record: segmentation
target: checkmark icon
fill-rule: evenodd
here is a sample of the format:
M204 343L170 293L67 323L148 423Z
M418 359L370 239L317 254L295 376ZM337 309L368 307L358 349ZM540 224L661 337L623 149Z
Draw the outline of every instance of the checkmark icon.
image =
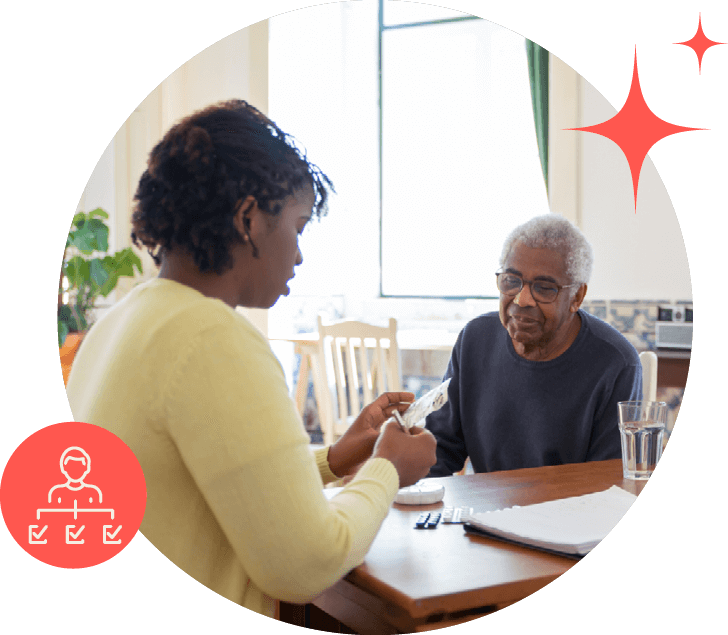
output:
M86 526L81 526L81 527L75 534L69 530L69 534L71 538L75 539L79 538L78 537L85 527Z
M117 540L113 540L118 534L122 527L123 526L119 525L114 532L108 531L110 529L114 527L111 525L103 525L103 544L121 544L121 539Z
M40 539L48 528L48 525L44 526L42 530L39 532L32 531L40 526L37 525L29 525L29 544L47 544L47 539L41 541Z
M66 525L66 544L84 544L84 539L78 540L79 536L84 529L86 525L82 525L75 533L70 530L75 528L75 525Z

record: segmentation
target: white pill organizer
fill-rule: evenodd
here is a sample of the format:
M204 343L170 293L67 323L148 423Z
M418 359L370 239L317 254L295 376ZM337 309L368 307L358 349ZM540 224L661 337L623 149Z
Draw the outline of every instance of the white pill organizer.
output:
M443 499L445 492L445 486L429 482L425 479L409 487L401 488L398 492L395 498L395 503L409 505L423 505L437 503Z

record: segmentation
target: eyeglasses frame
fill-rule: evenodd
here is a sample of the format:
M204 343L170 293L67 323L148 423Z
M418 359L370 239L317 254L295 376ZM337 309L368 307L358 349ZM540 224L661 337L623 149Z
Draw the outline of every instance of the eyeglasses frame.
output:
M561 290L565 288L579 287L581 283L576 283L568 285L560 285L554 282L550 283L557 287L557 293L553 300L547 302L539 300L537 300L533 294L532 284L535 282L545 282L547 281L533 280L526 280L520 275L506 271L498 271L495 273L497 281L496 280L496 285L500 293L508 297L515 297L521 292L526 284L528 284L531 295L536 303L541 304L550 304L556 301ZM504 274L511 275L521 280L521 286L515 294L507 294L501 291L498 281L499 276Z

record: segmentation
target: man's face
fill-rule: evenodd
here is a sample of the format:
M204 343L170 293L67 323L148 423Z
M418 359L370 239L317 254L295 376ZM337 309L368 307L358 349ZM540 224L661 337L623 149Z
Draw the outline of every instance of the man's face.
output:
M63 472L70 481L75 482L82 481L89 470L88 462L84 456L74 453L70 453L64 458Z
M564 333L581 301L583 294L578 292L573 298L575 288L561 289L554 302L545 304L536 302L531 293L530 285L525 283L517 296L507 296L501 293L499 311L501 322L507 330L519 354L526 353L534 349L547 347L557 334ZM569 285L564 259L560 253L547 249L533 249L518 241L512 248L505 261L503 271L518 275L525 281L548 281L562 286Z

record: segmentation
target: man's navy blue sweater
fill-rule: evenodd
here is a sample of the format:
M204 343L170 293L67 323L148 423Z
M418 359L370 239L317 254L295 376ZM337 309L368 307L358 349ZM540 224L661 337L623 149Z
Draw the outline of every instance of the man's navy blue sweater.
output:
M427 417L426 426L437 438L437 462L428 476L445 476L461 470L468 455L476 473L620 458L621 454L617 402L642 399L642 378L640 361L636 350L615 328L580 309L581 328L574 342L563 354L550 361L528 361L517 354L506 329L502 326L497 312L485 314L469 322L458 336L444 379L451 378L446 406Z

